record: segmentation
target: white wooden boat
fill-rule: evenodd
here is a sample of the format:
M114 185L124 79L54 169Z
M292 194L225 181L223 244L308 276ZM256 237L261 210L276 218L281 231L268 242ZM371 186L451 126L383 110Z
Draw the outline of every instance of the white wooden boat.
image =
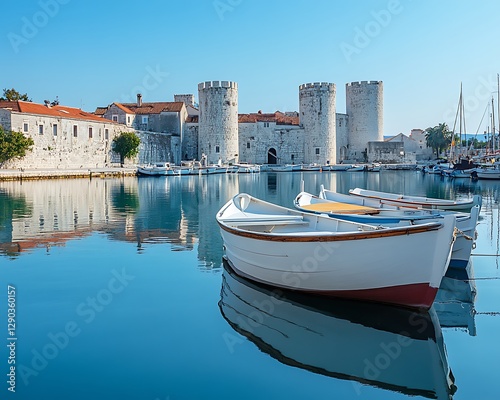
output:
M145 176L160 176L173 175L174 171L169 163L156 163L151 165L137 166L137 174Z
M465 170L457 169L453 169L448 175L449 177L457 179L458 178L471 178L471 175L474 170L473 169Z
M268 167L268 171L273 172L292 172L294 166L292 165L274 165Z
M314 172L321 171L321 165L315 164L308 164L306 165L302 165L301 167L301 171L312 171Z
M417 225L400 227L383 227L352 222L309 213L305 213L272 204L243 193L235 196L222 207L216 216L229 262L238 273L251 279L284 288L338 297L344 297L391 303L412 307L430 308L450 259L456 219L454 215L444 216L441 222L430 222Z
M349 190L349 193L354 196L378 199L390 204L400 205L400 206L421 208L450 210L461 211L469 211L474 205L478 204L481 206L481 195L475 195L472 199L458 200L450 200L417 196L413 196L369 190L358 188Z
M335 164L330 166L330 171L346 171L352 167L352 165L350 164Z
M370 165L366 166L366 171L371 172L380 172L382 168L381 164L377 163L373 163Z
M306 192L299 193L294 200L295 207L301 211L327 215L334 218L339 218L355 222L388 226L400 226L417 224L431 220L438 221L446 214L453 214L456 218L457 235L453 247L449 267L456 268L465 268L468 264L476 236L476 228L480 210L478 205L474 206L469 213L459 213L454 211L407 208L387 205L375 200L367 199L371 205L367 205L365 199L325 190L322 185L319 197Z
M473 173L474 177L476 177L479 179L500 180L500 168L497 166L493 167L479 167L474 169Z
M362 172L366 170L366 166L364 165L354 165L345 171L350 172Z
M324 301L322 297L292 293L252 282L239 276L224 262L221 295L219 306L222 316L237 333L244 336L261 351L269 355L281 363L335 379L348 380L401 394L439 399L450 399L456 390L455 379L451 370L441 329L433 307L427 312L418 312L404 308L372 303L341 300ZM241 340L232 340L228 333L228 346L241 346Z

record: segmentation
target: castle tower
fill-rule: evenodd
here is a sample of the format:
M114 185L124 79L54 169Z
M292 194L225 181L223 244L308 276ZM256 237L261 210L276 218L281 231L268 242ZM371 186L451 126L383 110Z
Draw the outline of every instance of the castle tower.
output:
M364 162L364 153L368 146L368 142L373 141L383 141L383 81L364 81L360 82L346 83L346 112L348 116L348 128L349 158Z
M220 159L224 163L230 162L233 163L238 162L238 91L236 82L222 81L211 81L198 84L199 100L199 123L198 146L199 152L198 156L201 161L203 155L205 155L208 164L216 164Z
M304 155L304 163L332 164L336 164L336 104L335 100L336 92L336 87L334 83L308 83L299 86L299 111L300 123L304 128L305 132Z

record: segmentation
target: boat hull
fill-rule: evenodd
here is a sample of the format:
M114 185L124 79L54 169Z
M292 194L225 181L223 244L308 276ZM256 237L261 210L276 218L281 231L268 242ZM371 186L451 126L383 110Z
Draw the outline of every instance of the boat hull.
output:
M226 255L233 268L240 274L251 279L283 288L329 296L359 299L395 304L411 307L427 309L431 306L450 259L452 230L443 234L438 230L418 234L398 236L393 238L384 237L368 239L337 241L284 242L278 241L269 242L260 238L243 237L223 227L221 232L226 250Z

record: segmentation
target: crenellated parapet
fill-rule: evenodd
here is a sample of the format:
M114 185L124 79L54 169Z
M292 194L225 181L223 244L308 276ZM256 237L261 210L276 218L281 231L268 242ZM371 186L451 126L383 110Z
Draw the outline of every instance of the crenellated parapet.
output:
M316 82L314 83L306 83L299 86L299 91L310 90L330 91L331 92L336 90L336 87L334 83L322 82Z
M213 88L217 88L238 89L238 86L236 82L228 81L207 81L198 84L198 91L213 89Z
M382 83L382 81L357 81L355 82L347 83L346 86L354 86L354 87L358 86L377 85L381 85Z

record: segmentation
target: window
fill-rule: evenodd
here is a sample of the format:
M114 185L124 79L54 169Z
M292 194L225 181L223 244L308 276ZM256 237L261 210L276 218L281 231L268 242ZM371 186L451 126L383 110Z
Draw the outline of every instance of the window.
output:
M78 129L77 125L73 125L73 136L76 137L78 136Z
M342 119L339 119L339 127L342 127Z
M58 125L57 124L53 124L53 136L57 136L58 132L57 133L58 129Z
M215 147L215 153L220 153L220 147L221 146L217 145Z
M39 134L42 135L43 135L44 131L44 127L43 125L39 125Z
M112 115L112 119L114 122L118 122L118 115Z
M294 154L291 155L291 159L293 162L294 158Z
M147 124L148 122L148 116L142 116L142 124Z
M264 122L263 126L264 124L264 127L269 127L269 122Z
M250 149L250 142L247 142L247 149Z
M24 122L23 125L23 131L27 133L29 129L29 124L26 122Z
M130 116L127 116L127 123L130 124Z
M89 127L89 138L90 140L93 136L93 131L92 127Z
M320 148L316 148L315 150L315 154L318 155L320 154Z
M109 138L109 130L106 128L104 131L104 136L105 140L108 140Z

